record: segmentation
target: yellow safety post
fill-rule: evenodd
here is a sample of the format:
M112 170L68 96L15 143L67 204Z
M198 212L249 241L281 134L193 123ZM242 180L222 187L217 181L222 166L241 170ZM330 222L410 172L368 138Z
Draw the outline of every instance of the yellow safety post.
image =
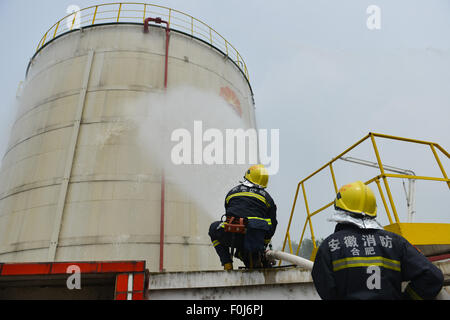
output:
M76 17L78 13L79 12L74 12L74 18L73 18L70 30L72 30L76 19Z
M305 206L307 211L307 217L309 224L310 227L311 237L313 244L314 248L316 248L315 241L315 239L312 225L311 221L311 217L309 207L307 200L306 194L304 186L304 183L302 183L302 189L305 202ZM298 256L298 254L300 247L300 242L296 253Z
M440 160L434 147L433 144L430 144L431 149L437 162L440 169L445 179L449 179L448 178ZM447 182L448 187L450 188L450 182Z
M286 243L290 228L292 220L293 215L295 208L298 196L299 188L300 188L300 184L298 184L297 187L294 199L293 205L291 211L290 217L288 223L285 239L283 244L282 251L284 251ZM291 248L290 237L289 239L289 245Z
M332 176L333 184L336 194L338 193L338 189L334 173L333 167L331 161L329 165L331 176Z
M92 26L95 22L96 14L97 14L98 6L95 6L95 9L92 22Z
M375 181L377 185L380 195L382 199L383 204L387 214L390 224L394 223L393 222L390 214L389 209L387 205L386 200L384 196L384 194L381 187L379 179L377 178Z
M53 36L54 39L55 37L57 32L60 22L59 20L56 25L55 30Z
M380 157L373 133L370 133L370 136L375 153L380 170L381 174L389 200L396 222L399 222L399 220L395 206L390 189L389 185L387 181L383 166Z

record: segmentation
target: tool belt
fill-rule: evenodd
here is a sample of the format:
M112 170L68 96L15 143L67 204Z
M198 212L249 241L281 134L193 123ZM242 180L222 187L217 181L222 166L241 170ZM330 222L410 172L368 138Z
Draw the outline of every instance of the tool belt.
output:
M230 216L226 216L226 220L224 224L224 231L227 232L245 234L246 232L247 219L245 218Z

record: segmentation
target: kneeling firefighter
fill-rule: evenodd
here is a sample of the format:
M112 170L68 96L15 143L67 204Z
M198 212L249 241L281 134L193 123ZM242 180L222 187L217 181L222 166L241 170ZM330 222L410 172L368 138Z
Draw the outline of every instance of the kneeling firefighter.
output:
M225 270L233 270L233 256L237 257L242 260L247 268L253 268L270 267L270 265L265 259L264 253L266 248L275 232L277 224L276 213L277 208L272 198L265 189L267 187L269 175L267 170L263 165L259 164L251 167L246 171L243 182L229 191L225 198L225 213L222 217L226 221L217 221L212 223L209 230L209 235L216 251Z

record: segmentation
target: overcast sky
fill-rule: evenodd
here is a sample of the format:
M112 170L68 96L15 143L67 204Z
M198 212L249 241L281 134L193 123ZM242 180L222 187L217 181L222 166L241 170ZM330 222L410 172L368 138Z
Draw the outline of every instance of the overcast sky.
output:
M185 0L155 1L149 3L164 5L190 14L211 26L236 47L246 61L255 98L258 128L280 129L280 171L270 179L269 190L278 205L280 223L274 245L280 245L285 232L297 183L368 133L375 132L436 142L450 151L450 2L446 0L419 1L415 0L393 1L364 0L326 1L313 0L245 1ZM82 8L103 2L82 0L0 0L0 24L2 48L0 90L4 102L0 111L0 153L5 151L15 111L15 97L18 85L24 78L27 65L40 39L48 28L65 15L68 6L76 5ZM417 221L450 222L449 191L445 185L433 183L431 189L425 182L419 181L416 188ZM414 170L417 175L441 175L427 148L409 148L380 141L383 163ZM338 186L358 179L362 169L342 162L337 167ZM370 15L365 11L371 4L380 7L380 29L368 30L366 23ZM324 186L324 178L311 183L308 191L325 194L325 200L332 201L332 184ZM401 182L397 182L394 193L398 196L400 217L405 219L406 206ZM325 237L335 226L324 220L317 220L316 237ZM298 240L305 211L300 200L296 214L299 218L291 237ZM370 160L375 159L369 147L355 155ZM449 160L440 155L446 169L450 175ZM385 214L379 211L380 220L386 223ZM312 210L324 204L319 201ZM368 176L373 177L376 171L370 171Z

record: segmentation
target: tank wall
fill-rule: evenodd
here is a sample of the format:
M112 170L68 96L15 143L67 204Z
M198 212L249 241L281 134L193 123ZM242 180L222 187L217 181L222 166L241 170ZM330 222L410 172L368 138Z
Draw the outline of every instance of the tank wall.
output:
M8 149L3 159L0 177L0 260L5 261L46 261L58 205L69 157L73 157L55 257L57 261L70 260L107 260L146 259L150 270L157 271L159 264L161 185L162 158L151 156L168 150L158 148L167 142L155 140L155 149L142 144L139 123L161 115L161 108L151 103L160 101L163 93L165 33L162 28L152 27L147 35L142 32L142 26L130 25L104 25L69 33L50 43L35 56L29 69ZM212 185L203 197L208 197L212 207L201 205L194 198L203 196L189 191L189 182L168 171L166 177L164 267L169 271L202 270L219 268L218 260L207 234L210 222L220 217L224 197L229 188L241 178L246 165L221 166L213 172L215 181L209 181L208 175L198 175L200 185ZM234 106L224 103L190 115L191 119L203 120L212 127L223 121L219 119L211 122L205 113L231 114L229 121L239 127L250 128L255 126L253 102L249 85L238 68L220 53L206 44L183 34L171 31L169 52L168 88L191 87L200 92L218 97L225 87L233 92L243 114L237 118ZM74 122L81 107L82 114L79 132L74 130ZM162 113L165 120L171 122L182 115ZM72 155L70 146L75 133L77 137L75 151ZM87 71L89 76L83 101L83 84ZM155 128L148 131L160 134L154 121L149 121ZM93 49L93 63L89 66L89 53Z

